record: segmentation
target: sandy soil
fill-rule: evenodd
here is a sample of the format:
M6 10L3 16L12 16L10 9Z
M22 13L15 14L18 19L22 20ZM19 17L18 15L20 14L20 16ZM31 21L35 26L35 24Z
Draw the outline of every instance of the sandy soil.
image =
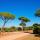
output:
M23 32L6 32L6 33L3 33L3 35L0 36L0 40L40 40L40 36L36 36L34 34L24 33ZM5 35L4 34L5 34Z
M6 36L6 34L0 37L0 40L16 40L18 38L25 37L23 36L29 35L29 33L17 32L12 32L8 33Z
M26 36L15 39L16 40L40 40L40 37L36 36L32 34L28 35L26 35Z

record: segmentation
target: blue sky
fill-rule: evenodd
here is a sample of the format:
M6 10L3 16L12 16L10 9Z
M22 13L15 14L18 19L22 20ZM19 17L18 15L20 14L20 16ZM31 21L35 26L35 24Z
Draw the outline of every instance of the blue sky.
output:
M40 8L40 0L0 0L0 12L9 12L16 15L16 19L12 21L8 21L5 26L19 26L19 22L20 23L18 19L18 17L23 16L24 16L30 19L31 21L27 23L27 26L30 26L34 23L40 23L40 18L36 18L34 15L35 11L39 8ZM0 18L0 26L4 25L3 24L3 22Z

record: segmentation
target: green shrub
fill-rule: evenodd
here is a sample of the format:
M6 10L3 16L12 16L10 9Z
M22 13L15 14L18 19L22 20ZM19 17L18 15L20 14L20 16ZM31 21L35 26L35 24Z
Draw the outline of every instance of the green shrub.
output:
M4 31L6 32L10 32L10 28L5 28Z
M16 27L12 27L14 26L10 27L10 30L11 32L16 31Z
M39 24L33 24L33 33L35 34L39 34L40 30L39 26L40 28Z
M16 28L19 30L17 31L22 31L22 28L20 27Z

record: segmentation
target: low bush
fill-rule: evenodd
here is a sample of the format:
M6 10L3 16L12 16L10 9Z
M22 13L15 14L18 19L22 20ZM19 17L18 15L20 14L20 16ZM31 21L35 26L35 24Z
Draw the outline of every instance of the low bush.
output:
M33 24L33 33L36 34L40 34L40 25L38 24Z

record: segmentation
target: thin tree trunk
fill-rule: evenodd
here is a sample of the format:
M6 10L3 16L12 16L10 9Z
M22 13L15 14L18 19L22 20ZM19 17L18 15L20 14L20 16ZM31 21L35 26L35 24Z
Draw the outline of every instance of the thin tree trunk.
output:
M24 26L22 26L22 30L24 33L25 29Z
M23 27L22 25L22 32L24 32Z
M23 31L23 26L22 28L22 33Z
M2 32L4 32L4 28L6 21L4 21L4 23L1 29Z

